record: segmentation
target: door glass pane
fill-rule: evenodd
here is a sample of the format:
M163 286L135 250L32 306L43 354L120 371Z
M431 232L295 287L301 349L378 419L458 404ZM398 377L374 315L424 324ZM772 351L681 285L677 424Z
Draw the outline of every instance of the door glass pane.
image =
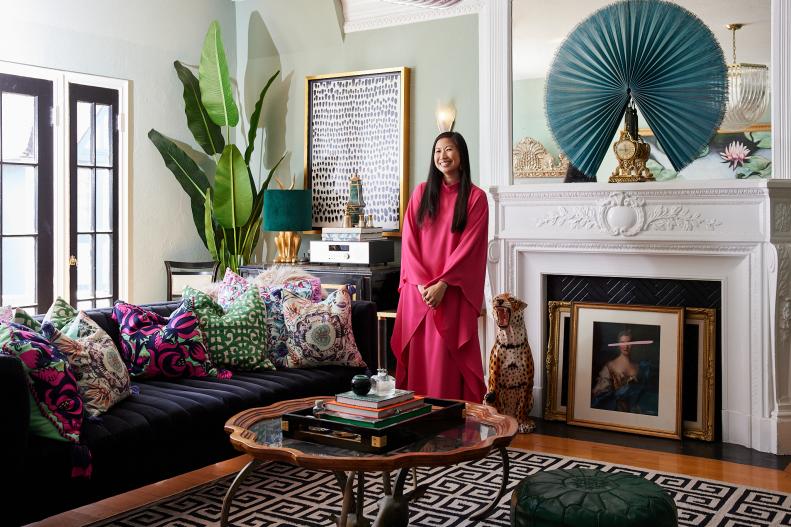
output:
M97 104L95 107L96 117L96 165L101 166L111 166L112 162L111 153L111 145L110 110L110 106Z
M112 172L108 169L96 169L96 230L99 231L112 231Z
M36 241L34 237L2 238L2 272L3 282L2 305L27 306L36 304Z
M79 168L77 176L77 228L79 232L94 231L93 176L93 170L88 168Z
M106 235L98 234L96 240L96 296L112 296L112 239L111 235Z
M77 270L77 299L93 298L93 267L94 263L93 258L93 235L78 235L78 252L77 257L78 261Z
M102 299L96 300L95 305L96 308L101 308L112 307L112 300L108 298L109 299Z
M77 164L92 165L94 160L93 137L91 126L92 126L92 103L77 102Z
M13 162L26 162L35 163L37 159L37 110L36 97L28 95L3 92L0 101L2 105L2 160Z
M81 302L77 302L77 309L80 310L92 309L93 307L94 302L92 301L79 301Z
M37 170L35 166L15 165L2 165L2 233L7 234L35 234L37 223Z

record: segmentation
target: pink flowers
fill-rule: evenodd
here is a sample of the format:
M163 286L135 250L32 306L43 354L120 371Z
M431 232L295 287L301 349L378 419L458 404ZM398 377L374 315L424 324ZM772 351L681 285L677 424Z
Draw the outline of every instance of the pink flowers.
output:
M742 166L749 157L750 151L744 144L738 141L732 141L720 155L722 158L724 163L728 163L731 169L735 169L740 166Z

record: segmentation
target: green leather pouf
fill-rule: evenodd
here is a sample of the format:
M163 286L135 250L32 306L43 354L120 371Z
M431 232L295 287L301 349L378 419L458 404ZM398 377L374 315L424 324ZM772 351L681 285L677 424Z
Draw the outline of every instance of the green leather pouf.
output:
M540 472L523 479L514 490L511 501L511 526L516 527L673 527L677 526L677 511L672 497L658 485L638 476L625 473L607 473L596 470L575 468Z

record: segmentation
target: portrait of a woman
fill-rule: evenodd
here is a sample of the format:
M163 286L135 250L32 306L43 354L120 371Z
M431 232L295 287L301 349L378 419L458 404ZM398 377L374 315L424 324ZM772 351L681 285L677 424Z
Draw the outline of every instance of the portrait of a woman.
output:
M655 345L655 340L633 340L631 329L625 329L618 333L617 342L608 344L606 350L602 350L602 354L609 354L609 349L617 348L619 354L607 362L599 369L593 384L591 399L591 408L650 415L657 415L658 407L657 365L646 358L639 361L635 360L634 353L635 348Z
M405 215L402 233L402 250L398 308L391 344L397 362L396 385L426 396L481 402L485 391L477 324L483 301L488 227L488 205L485 193L472 184L468 148L462 135L456 132L444 132L434 140L427 181L419 184L412 194Z

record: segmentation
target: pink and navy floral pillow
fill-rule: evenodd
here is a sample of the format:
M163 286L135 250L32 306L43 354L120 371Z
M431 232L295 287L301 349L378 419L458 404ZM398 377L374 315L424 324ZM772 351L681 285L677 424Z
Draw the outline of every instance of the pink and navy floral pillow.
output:
M288 337L284 319L282 305L285 290L294 296L305 299L312 303L320 300L320 280L315 279L300 279L281 284L259 286L260 294L266 308L267 348L272 363L278 368L288 367L287 355L288 351L286 343ZM218 296L218 304L226 310L251 286L249 281L228 269L223 280Z
M170 318L165 318L154 312L132 304L117 302L113 309L113 318L119 325L121 337L121 355L133 378L146 378L159 377L170 378L193 377L217 377L223 379L230 378L232 374L225 370L220 370L213 366L209 359L197 317L193 311L191 300L186 299L179 308L171 314Z
M40 334L21 324L2 322L0 326L0 353L19 358L25 371L30 397L30 430L33 434L52 439L73 443L71 476L76 477L89 477L92 471L90 450L79 443L84 415L84 408L75 376L71 370L67 360L55 345L46 336L47 332L55 331L51 324L45 323L42 328L44 335Z

